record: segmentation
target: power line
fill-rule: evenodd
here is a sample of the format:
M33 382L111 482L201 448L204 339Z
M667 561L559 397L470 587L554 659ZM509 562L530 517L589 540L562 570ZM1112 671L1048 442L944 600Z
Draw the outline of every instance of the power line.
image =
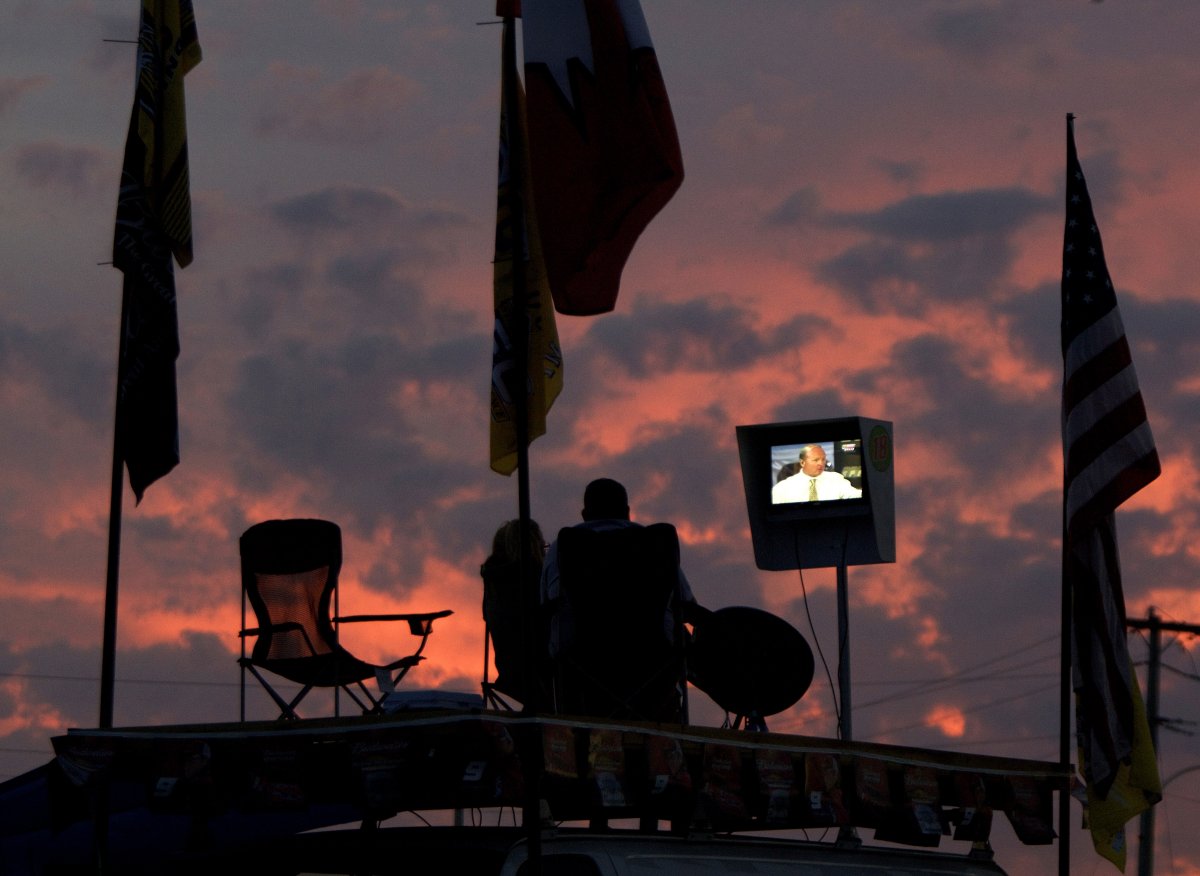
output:
M1182 670L1165 663L1161 663L1160 667L1187 679L1200 682L1200 674L1192 673Z
M940 683L932 683L921 688L897 693L864 703L860 708L890 703L902 700L926 696L940 692L966 684L972 684L1005 681L1022 681L1041 680L1060 677L1058 672L1014 673L1002 672L976 676L968 676Z
M241 683L237 681L230 682L201 680L171 679L118 678L117 682L122 684L187 686L226 687L237 687ZM80 676L45 674L41 673L0 672L0 677L39 680L62 681L98 683L99 679L93 676Z
M1056 689L1060 686L1057 682L1018 693L1011 696L992 700L959 710L960 714L970 714L1019 700L1037 694ZM931 726L927 718L922 721L905 726L889 728L883 733L874 734L875 738L888 734L892 734L914 729Z
M938 679L932 679L922 682L911 682L915 686L911 690L884 696L860 705L859 708L893 701L965 683L971 683L983 680L998 680L1008 678L1008 673L1033 666L1050 659L1057 655L1042 655L1012 666L1006 667L994 673L974 675L979 670L1011 658L1058 638L1054 636L1031 645L963 669ZM1029 677L1047 677L1044 673ZM1025 676L1012 676L1016 678Z

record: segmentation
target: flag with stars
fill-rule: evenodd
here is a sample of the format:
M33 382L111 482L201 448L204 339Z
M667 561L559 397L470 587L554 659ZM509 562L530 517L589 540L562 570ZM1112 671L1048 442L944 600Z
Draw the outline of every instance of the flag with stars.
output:
M1062 281L1062 348L1064 360L1062 427L1064 454L1063 571L1071 598L1073 683L1076 696L1076 736L1088 799L1088 821L1096 850L1123 870L1125 861L1124 824L1161 798L1161 788L1145 710L1126 643L1126 619L1115 527L1115 509L1160 474L1160 466L1086 184L1076 151L1072 116L1068 116L1066 203Z
M683 166L675 124L653 44L638 0L522 0L521 7L532 182L547 274L556 310L569 315L591 315L611 311L615 306L622 270L639 235L681 186Z

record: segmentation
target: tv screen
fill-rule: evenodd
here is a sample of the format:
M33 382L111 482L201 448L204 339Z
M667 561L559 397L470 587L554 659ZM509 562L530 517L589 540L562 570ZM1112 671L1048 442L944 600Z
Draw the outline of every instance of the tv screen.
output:
M894 561L894 494L891 422L844 416L836 419L767 423L737 427L740 460L756 563L763 569L791 569Z
M862 463L862 439L856 435L829 440L818 440L772 445L770 449L770 464L771 504L776 506L813 502L838 502L865 499Z

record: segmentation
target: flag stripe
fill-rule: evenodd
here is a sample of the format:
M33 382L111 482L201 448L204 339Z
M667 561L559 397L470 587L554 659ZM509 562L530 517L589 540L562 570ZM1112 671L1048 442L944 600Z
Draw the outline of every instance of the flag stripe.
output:
M1066 382L1064 389L1064 407L1071 411L1086 395L1116 376L1124 374L1130 390L1137 392L1137 382L1133 372L1128 370L1132 363L1131 352L1120 321L1119 313L1114 310L1089 327L1074 340L1068 349L1065 362Z
M1075 149L1073 126L1068 118L1066 210L1063 249L1062 296L1062 348L1063 352L1062 429L1064 459L1063 556L1064 592L1070 595L1073 683L1076 696L1076 734L1095 848L1123 869L1125 853L1121 835L1124 823L1162 796L1147 729L1148 725L1126 643L1124 599L1116 533L1115 510L1159 474L1159 462L1088 192ZM1138 764L1136 777L1129 765Z
M1139 392L1106 394L1103 386L1083 405L1078 406L1068 417L1067 429L1075 437L1071 445L1066 468L1067 481L1071 481L1094 464L1096 460L1117 446L1128 450L1125 458L1117 459L1114 468L1125 467L1131 459L1136 459L1153 449L1153 439L1140 433L1146 422L1144 403ZM1095 481L1095 487L1100 487L1106 481ZM1129 388L1123 384L1120 389Z
M1067 488L1065 510L1069 530L1084 528L1140 490L1159 471L1159 463L1149 426L1144 423L1121 443L1113 444L1073 477Z

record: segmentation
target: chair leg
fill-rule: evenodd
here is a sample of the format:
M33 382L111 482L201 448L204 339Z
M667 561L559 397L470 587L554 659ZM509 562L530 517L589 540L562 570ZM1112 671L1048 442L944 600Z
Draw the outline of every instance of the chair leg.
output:
M379 712L381 709L383 698L377 698L373 696L368 688L359 680L357 685L362 695L370 705L364 703L349 685L343 685L342 688L361 710L365 714Z
M488 704L497 709L510 712L515 711L511 703L504 699L495 689L491 683L484 681L481 686L485 704Z
M244 669L249 671L259 682L263 689L267 692L281 712L279 719L284 720L295 720L299 717L295 707L311 689L311 685L305 687L289 702L279 695L253 665L247 662L242 665Z

